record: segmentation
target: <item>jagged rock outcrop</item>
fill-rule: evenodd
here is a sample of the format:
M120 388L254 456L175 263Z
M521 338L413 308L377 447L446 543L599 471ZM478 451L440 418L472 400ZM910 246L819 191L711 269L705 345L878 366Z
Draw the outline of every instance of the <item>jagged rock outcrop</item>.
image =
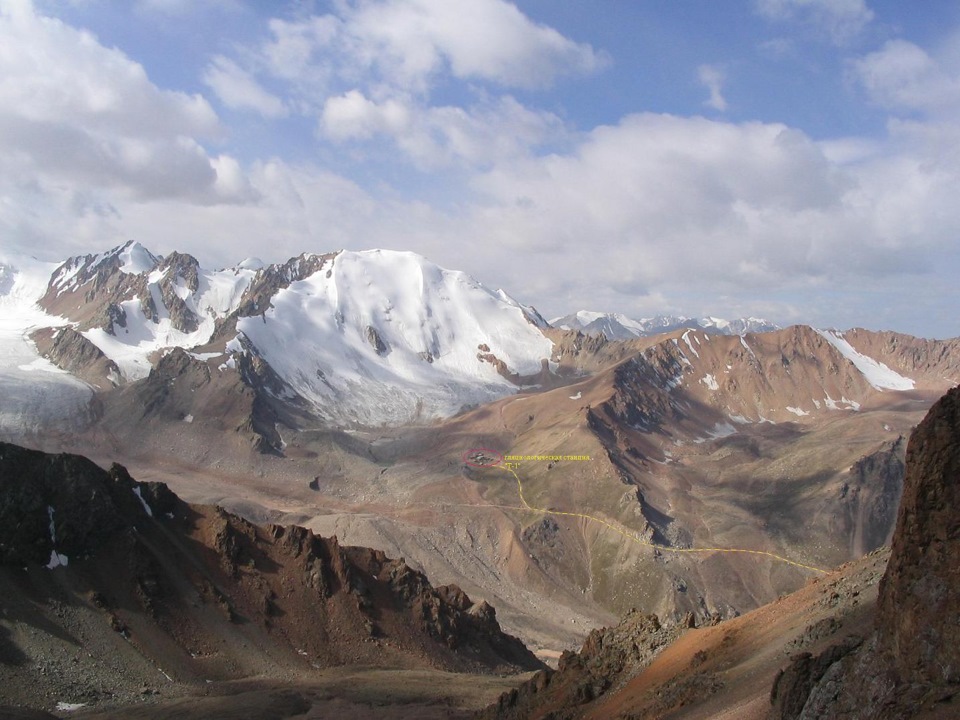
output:
M0 617L0 679L14 701L28 700L36 695L84 702L131 697L162 668L170 683L202 683L212 677L227 680L266 674L282 679L314 669L346 664L483 672L539 669L543 666L519 640L503 633L489 604L475 603L455 585L434 587L421 572L369 548L341 546L336 538L323 538L300 526L256 526L217 507L187 505L161 483L137 483L119 464L106 471L81 456L48 454L0 443L0 587L4 588L4 611ZM84 639L84 653L77 655L75 638Z
M782 720L822 718L876 719L956 717L960 712L960 564L956 559L960 550L960 388L954 388L935 404L911 436L906 455L906 475L888 567L880 585L873 634L862 642L848 638L815 657L801 655L778 677L771 694L773 719Z
M68 259L53 273L46 292L39 302L42 307L54 314L62 315L77 323L79 331L99 328L111 335L117 335L128 327L128 309L132 300L147 321L155 323L168 316L172 328L184 333L191 333L199 329L200 319L184 298L199 289L199 265L195 257L175 251L164 258L154 256L137 243L131 241L105 254L79 256Z
M631 611L614 627L591 631L579 653L563 652L556 670L544 669L515 690L502 695L496 704L489 707L477 716L479 720L518 720L535 717L563 720L584 717L590 712L592 704L621 687L623 683L636 675L665 647L682 635L684 631L693 625L693 617L689 616L679 623L661 623L657 616Z
M199 326L199 318L183 298L184 292L195 293L199 290L199 263L193 256L175 251L164 258L158 266L157 271L164 273L159 286L162 301L174 328L185 333L195 332Z
M121 374L115 362L111 360L95 345L73 328L68 326L59 328L43 328L32 333L31 337L41 354L59 367L102 389L111 388L119 382Z
M158 498L173 494L152 483L135 483L121 466L115 464L108 473L84 457L70 454L49 455L0 442L0 565L24 565L47 564L53 553L69 559L83 556L95 551L111 540L128 524L145 513L138 496Z
M934 406L914 433L908 449L906 477L887 571L881 583L877 612L877 629L880 651L891 658L894 670L904 683L960 688L960 565L957 559L960 554L960 387L951 391Z

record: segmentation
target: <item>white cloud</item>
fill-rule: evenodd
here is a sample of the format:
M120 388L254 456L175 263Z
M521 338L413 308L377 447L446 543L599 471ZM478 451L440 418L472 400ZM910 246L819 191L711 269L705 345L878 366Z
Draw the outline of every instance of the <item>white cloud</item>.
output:
M629 308L637 297L657 292L675 298L697 293L715 297L778 293L829 284L857 285L870 279L931 270L933 261L957 265L952 239L960 232L960 208L948 198L960 190L958 167L935 168L913 153L873 157L839 166L805 135L782 125L755 123L737 124L647 114L628 117L615 126L595 129L575 153L503 164L476 182L489 201L477 207L473 225L483 228L488 240L518 257L535 258L542 275L517 281L549 295L556 277L583 276L569 291L580 299L573 307L592 305L590 297L606 297L605 307Z
M217 116L202 96L162 90L150 83L142 67L117 50L105 48L90 33L73 29L58 20L34 15L27 3L13 3L0 7L0 108L35 122L61 122L66 118L90 128L122 134L156 135L178 133L199 137L217 137L222 131Z
M228 105L254 107L267 114L287 110L308 116L316 114L319 137L337 143L370 144L366 151L376 156L385 140L422 170L457 165L489 167L504 155L527 155L531 149L564 135L563 124L555 114L527 108L510 95L496 96L502 87L536 88L550 85L561 75L591 73L608 63L606 55L531 20L505 0L343 0L334 4L335 13L269 20L269 39L241 53L236 60L217 56L208 68L206 80ZM471 81L472 102L460 105L437 104L432 96L435 85L453 79ZM263 89L282 86L286 92L283 102Z
M363 93L355 89L340 96L332 97L327 100L324 106L321 118L322 131L333 140L340 141L351 139L368 139L379 133L394 134L402 133L410 124L410 111L404 103L391 99L379 104L365 97Z
M387 136L417 167L431 169L462 163L471 166L488 167L503 159L526 156L531 148L564 135L563 123L559 118L549 113L530 110L509 96L485 100L468 109L453 106L427 107L408 97L401 99L391 98L378 103L366 97L359 90L353 90L327 100L321 117L320 132L334 141L368 140L377 135Z
M281 99L265 90L252 75L241 68L233 61L221 55L213 56L203 75L203 80L226 106L235 109L247 109L255 111L266 117L277 118L286 116L288 111Z
M550 86L559 75L592 73L604 66L609 59L588 45L571 41L552 28L534 23L512 4L503 0L463 0L453 3L448 0L385 0L380 2L360 1L345 4L345 31L355 42L357 60L377 67L384 77L405 86L420 86L446 63L455 78L488 80L504 86L528 88Z
M202 96L162 90L151 83L142 67L117 50L104 47L88 32L77 30L55 19L36 15L28 2L5 3L0 10L0 173L8 178L41 176L47 180L121 189L133 198L178 197L189 201L214 202L224 199L216 192L217 171L198 140L217 140L224 131L213 109Z
M247 70L266 73L289 82L306 108L319 105L332 88L336 94L355 89L371 94L377 87L399 93L427 95L438 80L447 76L463 80L484 82L507 88L540 88L552 85L559 76L593 73L609 64L608 56L583 43L577 43L549 27L532 22L511 3L500 0L343 0L335 4L336 13L298 18L294 20L272 19L269 23L271 38L254 51L255 59Z
M272 75L302 85L307 80L305 87L317 88L316 82L318 78L325 83L334 68L335 57L321 57L334 48L334 43L343 33L343 22L333 15L313 16L306 20L290 21L274 18L268 24L272 37L260 50L264 69Z
M843 44L860 34L863 30L874 18L874 14L863 0L755 0L758 13L772 20L781 21L797 20L810 26L837 44Z
M854 75L866 90L873 101L887 108L898 111L919 111L932 114L950 113L956 120L960 115L960 68L949 68L915 44L902 40L890 40L881 49L851 63Z
M721 112L725 112L728 108L728 104L722 93L723 84L725 80L725 75L723 71L715 66L705 64L698 67L698 77L699 81L709 92L709 97L704 104L712 108Z

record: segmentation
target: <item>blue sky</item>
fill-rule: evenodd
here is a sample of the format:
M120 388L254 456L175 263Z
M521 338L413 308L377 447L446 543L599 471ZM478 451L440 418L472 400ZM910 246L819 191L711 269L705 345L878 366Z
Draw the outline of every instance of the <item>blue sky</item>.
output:
M417 251L446 267L464 270L553 316L581 309L624 312L636 318L662 313L764 316L779 322L896 330L936 337L960 336L960 23L960 3L937 0L912 3L860 0L606 0L588 3L542 0L337 0L287 3L232 0L48 1L0 0L0 244L48 259L104 249L135 237L156 252L190 251L207 267L231 265L252 254L272 263L304 251L382 247Z

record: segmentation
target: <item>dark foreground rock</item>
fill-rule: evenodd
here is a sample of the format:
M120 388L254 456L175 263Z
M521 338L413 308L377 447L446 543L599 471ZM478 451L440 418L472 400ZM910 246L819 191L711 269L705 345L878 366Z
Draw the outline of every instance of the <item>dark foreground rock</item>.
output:
M346 665L387 668L510 673L544 667L519 640L502 632L490 604L472 601L457 585L434 587L422 572L370 548L348 547L298 526L256 526L217 507L186 505L162 483L137 483L119 464L106 471L79 455L49 455L0 442L0 703L54 710L58 703L113 706L193 692L213 681L234 681L251 677L307 680L320 669Z

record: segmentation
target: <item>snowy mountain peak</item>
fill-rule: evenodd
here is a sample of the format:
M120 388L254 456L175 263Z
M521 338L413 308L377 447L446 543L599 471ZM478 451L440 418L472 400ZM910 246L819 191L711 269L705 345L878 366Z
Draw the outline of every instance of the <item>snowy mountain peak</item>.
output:
M119 271L129 274L139 274L153 269L161 259L154 255L141 244L135 241L129 241L119 249L117 256L121 263Z
M394 423L451 415L465 406L508 394L523 377L538 374L549 360L553 345L528 318L524 308L507 296L490 290L465 273L446 270L414 253L376 250L340 252L322 269L276 293L261 317L240 318L236 328L296 393L329 420L367 424Z
M238 269L253 270L259 270L265 267L265 263L258 257L248 257L239 263L237 267Z
M750 317L729 321L721 318L707 317L697 319L680 316L660 316L638 319L632 319L620 313L606 313L586 311L579 312L552 320L550 324L561 329L578 330L587 334L602 334L611 340L622 340L668 332L680 329L701 329L709 333L737 335L746 333L767 332L780 328L764 319Z

